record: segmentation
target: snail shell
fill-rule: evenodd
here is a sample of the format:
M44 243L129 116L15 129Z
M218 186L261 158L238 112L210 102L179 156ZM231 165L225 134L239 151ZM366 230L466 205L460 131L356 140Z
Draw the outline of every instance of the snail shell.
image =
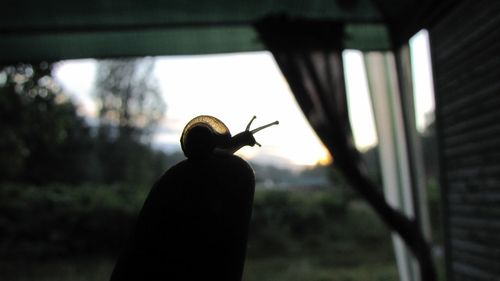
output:
M181 136L181 147L184 153L187 158L194 158L208 156L217 147L223 147L228 145L231 139L230 131L224 123L215 117L207 115L202 115L192 119L185 127Z

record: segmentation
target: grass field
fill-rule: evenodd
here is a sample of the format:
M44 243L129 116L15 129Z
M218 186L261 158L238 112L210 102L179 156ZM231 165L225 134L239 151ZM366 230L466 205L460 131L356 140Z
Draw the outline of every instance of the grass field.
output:
M317 281L388 281L397 280L397 271L394 263L383 263L340 265L325 257L279 257L252 259L247 259L243 281L279 281L283 280L292 281L296 280ZM0 280L5 281L102 281L108 280L114 263L112 258L97 258L87 257L85 258L55 259L38 261L0 262Z

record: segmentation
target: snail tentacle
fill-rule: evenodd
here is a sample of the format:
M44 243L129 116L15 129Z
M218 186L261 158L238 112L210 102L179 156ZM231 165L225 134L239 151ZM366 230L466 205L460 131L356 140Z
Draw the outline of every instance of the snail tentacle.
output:
M256 118L256 116L254 115L247 125L245 131L249 131L250 129L250 127L253 122Z
M275 121L273 122L272 122L268 124L264 125L250 131L252 134L257 133L257 132L266 128L274 125L278 125L279 123L279 121Z

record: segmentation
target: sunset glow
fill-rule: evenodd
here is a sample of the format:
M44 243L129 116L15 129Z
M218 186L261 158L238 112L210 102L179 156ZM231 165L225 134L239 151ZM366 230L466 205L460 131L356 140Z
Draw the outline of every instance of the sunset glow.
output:
M167 108L166 115L154 137L155 145L165 148L170 151L180 150L179 140L183 127L194 117L200 115L211 115L218 118L227 125L233 135L242 131L252 116L257 116L252 128L277 120L281 123L254 135L262 147L246 147L237 153L244 158L278 166L300 166L330 163L330 155L309 125L297 104L285 80L269 52L259 52L257 53L197 56L165 57L157 58L155 71ZM77 102L81 103L81 112L95 119L98 109L92 100L92 86L96 69L96 62L91 60L61 62L56 70L56 75Z

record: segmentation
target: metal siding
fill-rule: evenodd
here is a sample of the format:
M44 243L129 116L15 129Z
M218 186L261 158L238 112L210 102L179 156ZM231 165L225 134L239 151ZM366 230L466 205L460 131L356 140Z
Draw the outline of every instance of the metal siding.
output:
M442 162L442 178L446 219L445 228L447 242L448 276L450 280L500 280L500 43L500 2L483 0L479 1L462 1L441 20L429 29L433 59L436 100L436 110Z

